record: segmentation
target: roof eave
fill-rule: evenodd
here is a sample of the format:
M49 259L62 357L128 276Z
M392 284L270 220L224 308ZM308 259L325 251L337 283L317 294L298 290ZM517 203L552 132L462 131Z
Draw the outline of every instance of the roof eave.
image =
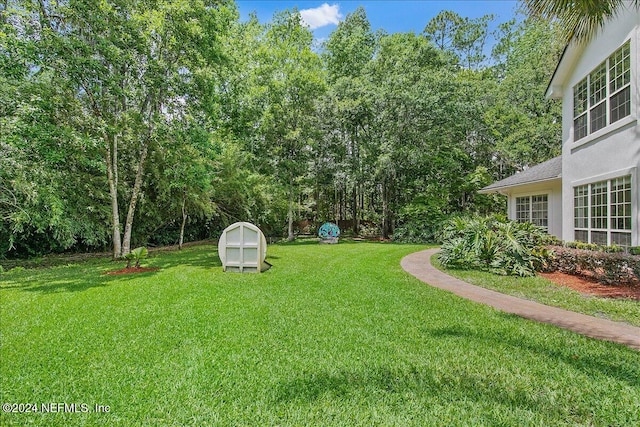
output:
M561 99L563 95L566 84L575 63L586 46L586 43L580 43L573 40L565 46L557 65L545 91L545 97L548 99Z
M559 60L556 66L546 89L545 94L546 99L558 99L562 94L562 86L557 85L557 82L554 86L554 81L556 81L556 77L559 72L560 66L563 62L569 46L567 43L564 48Z
M506 189L509 189L537 184L548 182L559 181L561 180L561 176L554 177L537 180L531 181L516 184L499 186L490 188L486 187L476 191L481 194L490 194L495 193L506 194L502 192Z

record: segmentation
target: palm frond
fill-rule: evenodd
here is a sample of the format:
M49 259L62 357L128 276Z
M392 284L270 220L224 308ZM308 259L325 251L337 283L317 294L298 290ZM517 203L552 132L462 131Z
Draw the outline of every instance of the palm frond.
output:
M640 10L640 0L627 1L623 0L523 0L524 7L532 17L550 20L558 20L564 29L564 34L568 43L572 38L579 42L584 42L590 40L604 24L607 20L629 10Z

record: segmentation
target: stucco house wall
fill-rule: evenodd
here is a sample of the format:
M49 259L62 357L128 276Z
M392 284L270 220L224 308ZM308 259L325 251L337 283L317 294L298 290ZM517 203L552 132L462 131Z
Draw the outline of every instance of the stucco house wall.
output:
M592 41L583 46L569 45L550 84L550 96L562 99L563 108L562 175L562 191L564 195L562 202L563 219L562 224L562 239L568 241L576 240L574 224L574 188L580 186L630 175L632 192L632 246L640 245L639 227L640 197L638 174L640 163L640 123L638 114L640 99L638 82L640 65L639 47L640 43L640 12L630 9L605 25ZM574 137L574 87L627 41L630 41L631 85L631 114L626 117L576 141Z
M625 10L607 22L590 41L582 43L572 42L565 48L547 89L547 97L562 100L562 155L486 187L479 192L498 192L508 196L508 216L516 220L516 199L525 195L549 191L549 232L567 241L581 240L601 244L620 244L624 246L640 246L640 11L628 2ZM580 136L574 124L584 118ZM574 100L577 96L580 103L574 111ZM629 66L625 61L628 42ZM597 119L593 128L591 118Z

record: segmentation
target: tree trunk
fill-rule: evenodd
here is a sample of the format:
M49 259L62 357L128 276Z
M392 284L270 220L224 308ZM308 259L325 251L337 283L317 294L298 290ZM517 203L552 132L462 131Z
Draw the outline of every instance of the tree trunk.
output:
M293 232L293 184L290 179L289 190L289 195L288 218L288 236L287 241L291 241L295 240L295 236Z
M336 223L337 224L340 217L340 198L338 194L338 187L334 187L333 190L333 211L334 217L333 219ZM323 218L322 220L324 221L327 219Z
M382 237L386 239L390 238L391 230L392 232L391 221L390 198L390 192L387 183L383 181L382 188L382 194L383 214Z
M182 222L180 231L179 244L178 243L179 250L181 250L183 245L184 233L185 225L187 220L186 201L186 190L185 193L183 197L182 212Z
M134 185L129 205L125 227L122 249L122 254L125 255L129 253L131 249L130 247L131 241L132 226L136 207L142 184L144 172L144 166L148 149L146 142L142 146L138 168L136 174Z
M353 227L353 231L355 236L358 236L359 232L359 220L358 199L357 184L354 184L352 195Z
M112 216L112 232L113 254L113 259L119 259L122 255L122 250L120 230L120 223L118 203L118 195L117 188L118 184L117 163L117 136L113 136L113 146L111 143L107 134L105 132L106 153L107 175L111 200Z

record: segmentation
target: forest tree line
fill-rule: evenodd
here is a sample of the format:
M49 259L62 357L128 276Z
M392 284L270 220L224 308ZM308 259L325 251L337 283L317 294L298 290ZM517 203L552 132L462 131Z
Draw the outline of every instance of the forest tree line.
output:
M429 21L421 34L373 32L363 7L348 15L320 46L295 10L280 11L266 24L253 17L243 22L233 1L195 0L158 1L146 0L80 0L57 2L5 0L0 7L0 257L19 257L69 250L112 250L116 258L136 246L172 244L216 236L231 222L248 221L257 224L268 236L294 238L296 222L348 221L350 233L369 233L401 240L430 241L444 218L455 213L505 211L503 198L476 194L479 188L560 153L561 112L559 103L545 99L544 92L565 43L553 23L521 17L495 25L497 17L467 18L445 10ZM489 37L496 41L488 55Z

